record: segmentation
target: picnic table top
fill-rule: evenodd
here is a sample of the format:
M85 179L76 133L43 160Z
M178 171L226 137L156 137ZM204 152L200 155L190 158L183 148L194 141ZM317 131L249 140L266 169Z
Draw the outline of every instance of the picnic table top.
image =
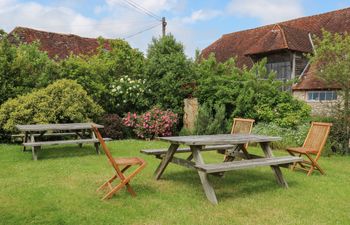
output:
M185 136L181 136L163 137L159 137L159 140L170 142L174 144L197 145L206 145L227 144L244 144L249 142L253 142L258 143L267 142L278 141L282 139L281 137L270 136L251 134L219 134L215 135L207 135Z
M46 124L26 125L16 125L16 127L18 130L23 132L28 131L39 131L58 130L74 130L91 129L91 125L95 125L98 128L103 128L104 126L98 124L92 123L67 123L65 124Z

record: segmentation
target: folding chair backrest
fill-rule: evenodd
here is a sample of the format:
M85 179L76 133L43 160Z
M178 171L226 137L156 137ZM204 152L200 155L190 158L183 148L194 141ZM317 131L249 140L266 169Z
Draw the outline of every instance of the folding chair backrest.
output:
M233 126L232 127L231 134L250 134L253 126L253 124L255 120L251 119L234 118Z
M99 131L98 132L98 128L93 125L92 126L93 130L102 147L102 148L110 162L117 172L119 175L121 172L118 166L118 165L115 161L113 157L105 143L105 142L102 137Z
M321 151L322 151L325 144L332 125L331 123L312 122L311 126L308 133L304 143L303 146L305 148L310 148L313 150L319 152L316 154L320 155Z

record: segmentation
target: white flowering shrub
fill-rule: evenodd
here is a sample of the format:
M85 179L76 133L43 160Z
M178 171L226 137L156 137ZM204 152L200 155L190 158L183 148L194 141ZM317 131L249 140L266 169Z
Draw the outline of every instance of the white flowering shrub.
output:
M123 113L129 111L141 111L145 109L149 105L149 101L147 97L151 92L151 90L146 89L146 85L147 79L136 79L126 75L118 79L113 82L110 86L110 91L109 89L110 94L113 98L112 101L116 112Z

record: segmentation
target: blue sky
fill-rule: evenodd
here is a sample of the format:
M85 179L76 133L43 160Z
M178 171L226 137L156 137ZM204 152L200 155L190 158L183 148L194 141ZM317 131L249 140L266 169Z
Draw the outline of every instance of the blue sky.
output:
M350 0L219 0L130 0L134 3L147 9L159 17L166 16L168 23L168 31L174 34L176 38L184 44L187 55L193 56L196 49L203 49L224 34L299 17L317 14L343 8L350 7ZM88 37L124 38L134 47L145 51L153 36L159 36L161 32L160 22L149 16L134 9L123 0L45 0L0 0L0 27L9 33L15 26L22 26L55 32L70 33ZM157 26L146 32L130 37L128 37L152 26Z

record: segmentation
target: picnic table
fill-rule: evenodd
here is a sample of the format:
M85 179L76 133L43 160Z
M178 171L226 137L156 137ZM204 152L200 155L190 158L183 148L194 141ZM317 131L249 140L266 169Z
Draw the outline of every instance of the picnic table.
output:
M160 137L159 139L170 143L169 149L151 149L141 150L141 153L157 156L156 157L162 160L154 174L156 179L160 179L167 166L170 162L189 168L197 170L200 179L207 198L211 203L216 204L218 203L214 190L208 179L208 174L218 174L229 171L255 167L260 166L270 166L279 185L288 189L288 185L282 174L280 167L287 167L293 163L303 161L300 157L287 156L275 157L269 145L270 142L282 140L280 137L275 137L251 134L221 134L217 135L182 136L170 137ZM201 152L204 151L210 151L220 149L234 148L236 152L236 155L241 157L244 159L239 161L223 162L208 164L204 162ZM239 151L244 148L244 144L253 142L254 143L259 143L264 154L264 157L248 153L247 151ZM187 152L191 153L187 159L179 158L174 156L175 153L183 153ZM179 148L179 145L186 145L191 148Z
M15 136L19 137L23 137L23 151L25 151L27 147L31 147L33 160L37 160L38 156L38 150L40 150L42 146L50 145L71 144L78 144L81 148L84 143L93 143L95 147L97 154L100 154L99 149L99 142L94 133L92 129L91 125L94 125L98 128L103 128L104 126L92 123L68 123L64 124L49 124L27 125L16 125L16 127L22 134ZM46 136L59 137L73 137L74 139L67 140L66 138L60 140L48 141L42 138ZM106 141L111 140L110 138L105 138Z

